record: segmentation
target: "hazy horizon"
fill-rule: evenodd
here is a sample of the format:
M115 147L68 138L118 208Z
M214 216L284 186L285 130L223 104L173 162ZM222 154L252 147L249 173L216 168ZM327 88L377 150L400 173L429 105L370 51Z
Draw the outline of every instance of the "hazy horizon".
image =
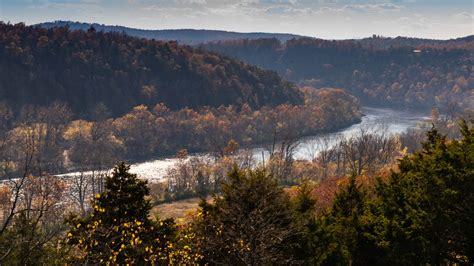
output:
M123 26L132 28L152 30L173 29L197 29L242 32L256 32L287 33L327 39L347 39L368 37L374 34L386 37L395 37L400 36L436 39L449 39L463 37L474 34L474 3L469 0L435 1L419 0L387 0L383 1L373 0L362 1L346 0L240 0L236 1L224 0L122 0L115 1L107 0L0 0L0 20L13 23L23 22L29 25L60 20Z

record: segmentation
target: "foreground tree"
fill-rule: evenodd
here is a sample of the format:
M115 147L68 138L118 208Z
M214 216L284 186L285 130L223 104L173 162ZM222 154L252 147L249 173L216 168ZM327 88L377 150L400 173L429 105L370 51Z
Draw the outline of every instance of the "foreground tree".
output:
M42 177L35 177L29 176L24 179L22 187L2 185L0 187L0 216L10 219L9 223L0 234L0 264L15 265L50 264L59 258L64 250L58 245L65 227L63 222L64 218L64 204L60 203L64 196L64 190L65 186L64 182L55 177L46 176ZM16 192L19 188L19 197L15 199Z
M276 181L262 170L249 171L245 172L234 168L228 175L228 180L222 185L222 196L215 196L212 203L202 202L197 217L194 221L193 226L198 240L197 244L204 258L204 263L219 264L233 264L254 265L278 263L285 264L295 261L293 250L299 233L292 220L292 212L290 202L283 189L279 187Z
M428 140L423 145L423 149L412 156L406 157L399 164L400 171L391 175L386 183L381 181L376 191L377 197L372 219L378 223L375 233L379 246L385 249L387 256L385 260L391 264L424 264L439 265L447 263L472 264L474 260L474 129L468 127L466 123L462 121L461 126L462 140L448 140L433 128L428 134Z
M364 188L356 182L358 177L353 173L349 178L348 183L337 193L330 211L328 215L321 218L324 225L324 230L331 235L331 242L324 251L322 264L327 265L341 264L344 265L372 265L376 264L376 256L372 255L379 252L373 242L368 236L367 232L369 232L371 224L366 218L366 211L368 207L368 195Z
M67 242L77 249L73 261L90 264L100 264L110 262L114 264L142 264L147 263L166 264L186 259L190 260L189 249L181 250L173 245L177 238L177 230L172 220L152 220L148 218L151 207L149 200L144 199L150 194L145 181L139 180L135 174L128 173L130 167L121 162L114 170L112 176L106 178L105 191L96 195L92 203L94 211L84 219L73 217L68 221L72 227L67 235Z

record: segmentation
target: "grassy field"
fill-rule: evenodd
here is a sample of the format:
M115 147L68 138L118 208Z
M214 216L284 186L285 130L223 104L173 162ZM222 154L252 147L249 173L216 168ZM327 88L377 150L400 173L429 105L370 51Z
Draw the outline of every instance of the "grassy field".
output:
M164 203L153 207L152 211L152 215L158 215L161 219L172 218L179 220L186 220L190 215L196 211L201 200L200 198L196 197L197 198L192 198L173 202L169 203Z

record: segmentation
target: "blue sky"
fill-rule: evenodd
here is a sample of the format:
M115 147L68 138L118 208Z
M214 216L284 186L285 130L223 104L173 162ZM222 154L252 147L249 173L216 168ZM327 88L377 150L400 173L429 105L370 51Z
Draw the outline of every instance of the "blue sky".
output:
M386 36L407 36L442 39L452 38L474 34L474 0L360 0L198 0L0 0L0 20L13 23L22 22L29 24L58 20L68 20L99 23L149 29L173 29L180 28L217 29L246 32L286 32L331 39L355 38L366 37L374 34Z

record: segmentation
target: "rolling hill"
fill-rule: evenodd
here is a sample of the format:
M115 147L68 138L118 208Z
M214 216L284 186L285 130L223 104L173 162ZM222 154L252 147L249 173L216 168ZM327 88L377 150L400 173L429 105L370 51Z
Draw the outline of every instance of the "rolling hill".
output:
M245 33L215 30L180 29L160 30L152 30L138 29L121 26L106 25L95 23L86 23L67 21L57 21L53 22L47 22L38 24L34 26L46 28L63 27L67 26L72 30L82 30L86 31L93 26L97 31L126 33L128 35L142 38L166 41L178 41L180 44L195 45L208 42L223 40L250 39L275 38L283 42L295 38L304 37L302 36L293 34L275 33L265 33L257 32Z
M301 84L317 88L326 87L335 87L344 88L360 98L362 104L397 107L427 108L436 107L449 108L454 104L466 108L474 108L474 71L473 67L474 51L474 41L469 35L468 37L445 41L402 38L374 38L359 40L350 40L332 41L310 38L293 39L284 43L274 39L220 41L201 45L201 48L223 54L263 68L277 71L283 78Z
M230 105L238 105L247 104L254 108L285 103L297 104L302 102L301 94L292 83L284 81L274 71L267 71L215 53L179 45L175 42L156 41L133 37L120 33L98 32L94 30L84 31L73 31L65 27L58 27L47 29L20 24L14 25L0 23L0 99L18 110L25 105L46 105L56 101L66 102L76 114L86 116L90 108L100 103L104 103L113 115L117 116L129 111L132 107L142 104L151 106L162 102L172 109L191 107Z

